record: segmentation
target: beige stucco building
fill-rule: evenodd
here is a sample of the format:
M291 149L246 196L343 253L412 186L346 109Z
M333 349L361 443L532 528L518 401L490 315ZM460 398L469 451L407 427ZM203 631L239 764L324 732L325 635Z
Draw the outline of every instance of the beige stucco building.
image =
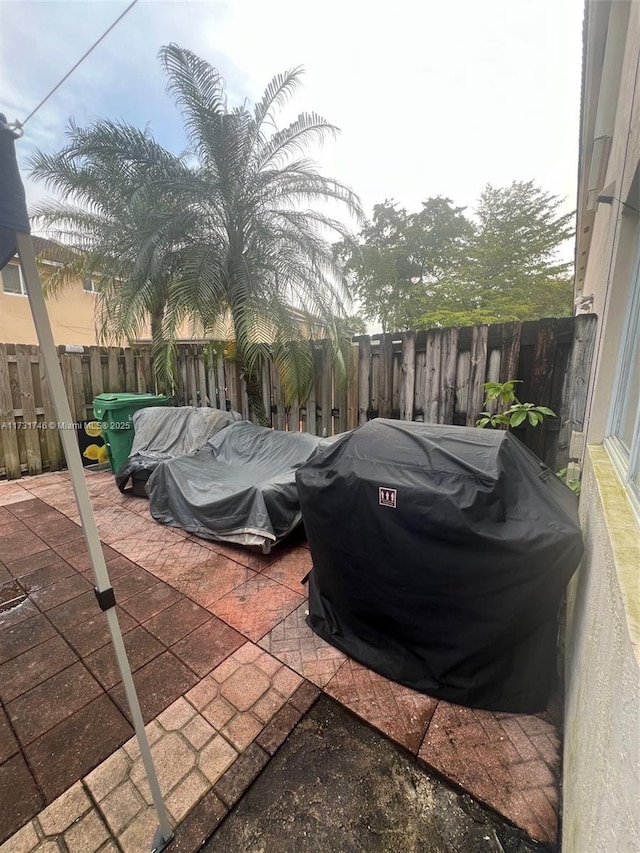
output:
M47 306L55 343L59 345L84 346L96 345L98 341L96 318L96 282L88 277L68 281L58 295L47 295ZM0 343L38 345L37 337L26 292L23 275L17 257L0 272ZM33 242L43 282L46 282L47 274L64 259L64 252L58 244L34 235ZM184 341L201 340L202 336L198 328L193 328L191 323L185 321L179 331L179 339ZM145 324L137 342L146 343L151 341L150 324ZM226 339L231 337L230 326L220 324L219 336Z
M59 345L93 345L97 344L95 317L95 295L93 282L79 279L69 283L59 295L47 297L47 306L55 342ZM25 288L22 272L16 258L6 266L0 275L0 343L38 344L37 337ZM57 246L49 241L34 236L34 246L43 277L51 266L56 263Z
M98 341L96 318L96 282L87 277L69 281L58 294L47 296L47 307L56 345L89 346L96 345ZM37 337L26 292L23 276L17 257L0 272L0 343L38 345ZM39 237L32 237L42 279L46 282L47 274L59 261L61 247L52 241ZM183 342L200 341L206 338L200 324L185 320L178 331L178 340ZM228 316L221 319L212 333L206 336L215 340L233 340L232 320ZM311 327L305 314L292 308L291 314L306 334L320 338L324 332L320 324ZM139 338L133 343L151 343L150 323L142 328Z
M586 550L584 561L570 588L567 633L563 840L563 853L638 853L640 846L640 226L640 0L586 0L585 18L576 258L576 304L579 311L594 311L598 316L598 330L588 395L581 504Z

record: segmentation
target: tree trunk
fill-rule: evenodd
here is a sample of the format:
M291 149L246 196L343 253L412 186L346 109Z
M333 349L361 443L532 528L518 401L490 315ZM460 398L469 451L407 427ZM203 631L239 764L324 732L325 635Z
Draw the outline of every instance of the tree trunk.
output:
M269 427L271 426L264 404L262 393L262 385L260 377L256 371L249 373L243 366L242 371L247 391L250 414L257 424L262 426Z
M230 306L236 341L236 357L240 364L242 376L244 380L247 392L250 417L257 424L269 428L271 424L266 412L262 395L262 385L259 373L256 369L248 370L242 347L238 339L237 329L242 327L244 305L232 302Z
M157 308L151 313L151 337L153 342L160 341L162 332L162 324L164 312L164 306Z
M171 354L167 352L167 346L163 334L164 303L153 310L150 317L153 363L153 370L156 393L173 394L174 372L171 366Z

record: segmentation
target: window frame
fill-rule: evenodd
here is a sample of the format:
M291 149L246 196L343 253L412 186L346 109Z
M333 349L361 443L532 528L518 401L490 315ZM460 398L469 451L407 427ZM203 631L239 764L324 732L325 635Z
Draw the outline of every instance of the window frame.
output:
M6 289L4 279L2 277L2 290L4 294L11 296L17 296L26 297L28 296L26 286L22 269L20 264L8 263L4 269L6 269L10 266L18 269L18 272L21 290L19 293ZM0 273L0 277L4 275L4 270Z
M607 423L605 443L615 467L630 497L634 511L640 521L640 394L637 403L629 450L623 443L618 434L620 429L626 396L630 386L635 355L640 345L640 239L639 237L635 256L625 308L625 315L612 392Z
M85 274L83 277L82 282L83 292L95 295L98 291L99 282L91 275ZM90 287L87 287L87 284L90 284Z

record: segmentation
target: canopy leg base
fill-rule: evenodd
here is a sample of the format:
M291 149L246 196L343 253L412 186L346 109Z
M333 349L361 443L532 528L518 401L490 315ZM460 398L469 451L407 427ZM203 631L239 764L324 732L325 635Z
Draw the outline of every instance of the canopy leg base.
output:
M151 853L161 853L174 837L173 833L170 834L168 838L164 838L161 827L158 827L154 836L152 843L151 849Z

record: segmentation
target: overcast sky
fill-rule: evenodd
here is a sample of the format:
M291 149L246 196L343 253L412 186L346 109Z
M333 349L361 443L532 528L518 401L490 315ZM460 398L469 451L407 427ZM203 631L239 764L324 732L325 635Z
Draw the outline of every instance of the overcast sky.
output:
M273 74L299 64L306 68L304 87L295 101L296 110L316 110L342 129L337 140L315 154L326 172L351 186L361 197L368 214L374 204L390 197L412 211L427 197L440 194L471 208L486 183L504 187L513 180L534 180L546 190L567 198L567 209L575 208L583 0L396 0L379 4L357 0L248 0L172 2L141 0L29 123L18 146L21 166L35 147L53 153L63 145L65 128L70 115L81 125L101 116L149 126L162 144L179 153L186 145L178 113L166 92L156 53L162 45L175 42L201 55L220 69L226 79L231 105L258 98ZM109 0L0 0L0 111L22 120L129 3ZM26 179L28 201L35 202L45 191Z

